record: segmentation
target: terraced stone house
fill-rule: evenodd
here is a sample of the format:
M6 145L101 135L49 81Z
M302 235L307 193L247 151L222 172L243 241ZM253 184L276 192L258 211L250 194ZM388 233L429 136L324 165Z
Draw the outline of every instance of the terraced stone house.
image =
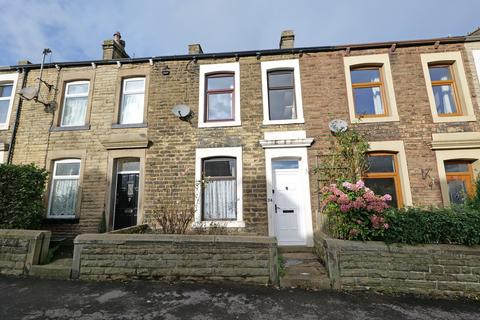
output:
M14 163L34 163L49 170L44 226L58 236L72 238L79 233L98 232L104 220L107 231L143 223L155 223L155 214L171 205L186 205L195 209L194 227L225 226L233 233L277 236L280 245L312 245L318 207L318 179L312 172L329 148L331 133L328 125L331 120L341 119L367 136L370 143L370 168L365 180L375 191L393 194L393 204L397 206L424 205L449 205L462 200L462 194L473 191L472 182L480 167L480 34L478 30L466 36L422 40L296 48L292 31L282 32L279 49L205 54L199 44L190 46L186 55L129 58L119 34L103 43L103 60L45 63L40 82L40 65L27 62L0 69L0 159ZM38 86L40 90L37 97L31 99L19 98L22 88ZM206 185L198 182L208 178Z

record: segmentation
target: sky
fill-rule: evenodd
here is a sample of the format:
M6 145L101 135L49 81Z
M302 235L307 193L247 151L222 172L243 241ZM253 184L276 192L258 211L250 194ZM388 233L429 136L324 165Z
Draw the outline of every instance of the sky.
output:
M180 54L186 54L188 44L201 43L204 53L268 49L277 48L281 31L291 29L295 30L295 47L302 47L432 38L467 34L480 26L480 0L329 0L182 0L0 0L0 65L15 65L20 59L37 63L41 61L43 48L49 47L53 53L48 61L72 61L101 59L102 53L101 45L104 40L113 38L113 33L120 31L126 43L126 51L132 57L145 57Z

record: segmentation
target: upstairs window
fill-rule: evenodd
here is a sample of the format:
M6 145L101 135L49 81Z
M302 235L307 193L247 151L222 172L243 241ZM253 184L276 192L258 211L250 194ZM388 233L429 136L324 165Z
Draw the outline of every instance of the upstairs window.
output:
M368 166L368 170L364 178L365 185L379 195L390 194L393 200L389 202L389 205L393 207L402 207L402 200L401 185L400 181L398 163L396 154L390 153L371 153L367 156Z
M298 59L293 59L289 60L277 60L261 62L262 88L263 112L264 117L263 122L264 125L276 125L304 123L303 109L301 87L300 65Z
M460 122L467 121L476 121L472 99L466 74L462 59L462 55L460 51L453 52L447 51L424 54L420 54L428 99L434 123Z
M221 73L219 74L211 74L206 76L205 109L205 122L226 121L231 121L235 120L234 107L235 81L233 73Z
M268 72L268 88L269 110L269 120L286 120L297 119L297 115L295 101L295 93L294 74L293 70L277 70Z
M50 190L48 213L48 217L57 218L75 217L76 213L80 181L80 160L76 159L66 159L64 160L59 160L54 162L54 166Z
M447 181L448 188L448 192L451 204L462 204L465 200L466 197L473 194L473 188L472 184L473 178L472 169L472 165L469 161L455 160L450 161L445 161L445 170Z
M214 158L204 159L202 165L202 174L205 182L203 184L203 210L202 215L204 221L219 220L237 220L237 202L236 159L227 157Z
M12 103L13 95L13 82L6 82L4 83L0 83L0 127L7 127L8 125L8 118L10 111L10 107Z
M355 113L356 117L377 117L386 116L388 114L384 96L384 83L382 77L382 67L363 67L361 68L355 68L351 70L351 78L354 101Z
M70 82L66 84L61 120L60 125L64 127L84 126L87 111L89 88L89 81L77 81L73 82Z
M451 65L429 65L429 72L436 108L438 116L458 116L462 115L455 82L453 75L453 70Z
M132 78L123 80L120 112L119 121L120 124L139 124L144 122L144 113L145 91L145 78Z

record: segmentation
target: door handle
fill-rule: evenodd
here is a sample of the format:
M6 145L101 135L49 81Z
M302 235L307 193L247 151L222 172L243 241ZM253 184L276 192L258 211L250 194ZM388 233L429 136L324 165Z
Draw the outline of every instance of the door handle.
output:
M275 204L275 213L277 213L277 204Z

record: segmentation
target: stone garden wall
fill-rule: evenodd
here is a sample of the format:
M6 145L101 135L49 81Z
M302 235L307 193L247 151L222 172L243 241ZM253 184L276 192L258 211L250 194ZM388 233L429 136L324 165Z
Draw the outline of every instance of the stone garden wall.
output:
M457 296L480 297L480 246L471 247L452 245L418 245L414 246L393 244L389 246L382 242L374 242L348 241L329 238L321 232L317 232L315 238L315 246L318 254L325 261L333 289L370 289L386 292L409 293L449 296Z
M73 278L96 280L164 279L169 280L177 279L199 281L233 281L258 284L277 284L277 246L275 238L265 237L190 235L130 234L85 234L77 236L74 242L75 246L72 274Z
M47 256L51 233L50 231L28 230L6 230L0 229L0 274L17 276L26 274L32 265L44 263Z

